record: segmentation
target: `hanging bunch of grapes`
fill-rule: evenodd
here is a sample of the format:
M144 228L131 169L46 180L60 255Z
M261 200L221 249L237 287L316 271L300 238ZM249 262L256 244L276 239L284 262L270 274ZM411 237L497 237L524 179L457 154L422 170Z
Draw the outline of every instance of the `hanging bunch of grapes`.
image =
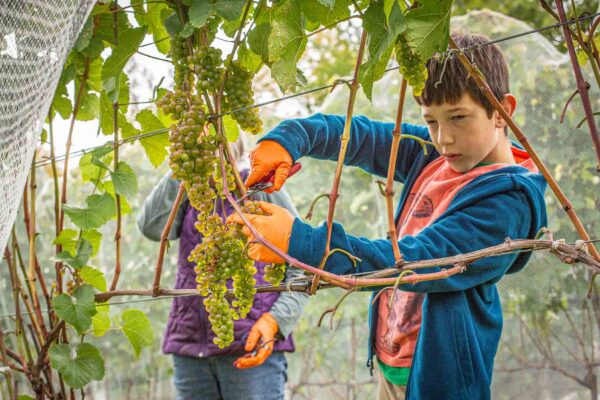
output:
M207 46L197 46L192 38L184 40L177 35L172 41L172 56L175 67L175 91L166 93L156 104L175 121L170 130L170 153L169 164L175 178L182 181L186 189L190 205L199 211L195 226L204 238L190 254L188 259L195 264L197 290L205 297L204 304L216 337L214 341L221 348L230 345L233 340L233 320L244 318L251 309L256 291L254 275L256 271L254 264L245 254L246 240L237 227L228 227L214 211L214 205L223 191L223 183L220 161L217 155L217 148L227 140L222 136L209 131L205 96L221 88L225 76L221 50ZM253 105L250 83L253 76L245 70L237 66L228 68L225 104L231 109ZM243 111L238 120L243 129L258 131L262 124L255 111ZM227 185L231 188L235 185L232 167L228 162L226 166ZM227 298L228 282L232 283L233 297L231 301Z
M253 99L254 93L252 89L252 81L253 75L246 69L242 67L235 60L228 63L226 70L227 72L227 78L225 83L226 105L227 111L231 111L240 110L233 113L232 117L245 131L256 134L262 131L262 121L259 116L257 108L252 108L254 101Z
M400 72L406 80L409 85L413 87L413 94L416 96L420 96L425 86L428 75L428 71L425 64L426 60L422 60L410 45L407 40L406 33L401 33L396 40L395 51L396 59L400 67L399 68Z

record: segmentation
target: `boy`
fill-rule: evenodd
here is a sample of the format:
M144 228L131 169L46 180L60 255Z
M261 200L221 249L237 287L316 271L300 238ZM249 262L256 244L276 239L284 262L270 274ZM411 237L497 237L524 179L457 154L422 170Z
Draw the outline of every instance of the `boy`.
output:
M395 179L405 183L396 216L400 252L406 261L432 259L466 253L502 243L507 236L513 239L532 238L546 222L544 200L545 182L526 152L512 145L507 136L506 123L484 96L455 56L444 63L433 59L428 62L429 75L423 95L417 99L427 127L403 124L401 131L433 142L436 150L424 155L416 140L402 140L395 169ZM526 265L530 252L486 258L470 264L464 273L440 280L401 285L389 309L390 289L372 306L370 314L370 354L374 348L384 379L380 379L379 398L402 398L402 382L408 379L406 399L489 399L494 358L502 329L502 313L496 284L504 274L517 272ZM263 138L252 155L252 172L246 184L251 185L272 170L276 171L275 189L281 188L292 162L303 156L336 160L345 118L328 115L316 115L306 119L285 121ZM266 239L302 262L318 266L325 247L327 226L313 228L275 206L262 204L270 216L249 215L250 221ZM393 125L357 117L353 121L345 164L358 166L373 174L386 176ZM387 268L395 264L390 240L371 240L347 235L339 224L334 224L330 248L342 248L362 260L355 269L347 256L337 253L329 258L325 270L339 274L359 273ZM481 36L452 35L460 48L476 47L466 53L487 79L492 91L511 116L517 101L509 92L507 67L500 50ZM266 261L279 258L260 243L249 248L250 257ZM420 273L439 271L437 267L414 271ZM242 223L237 215L229 221Z

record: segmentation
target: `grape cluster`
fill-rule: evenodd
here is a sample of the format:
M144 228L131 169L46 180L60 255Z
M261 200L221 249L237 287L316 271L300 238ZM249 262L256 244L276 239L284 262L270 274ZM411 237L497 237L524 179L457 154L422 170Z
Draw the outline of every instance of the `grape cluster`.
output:
M179 88L185 87L184 86L185 81L189 79L189 69L188 65L189 47L186 39L183 38L178 34L171 38L171 56L174 67L174 76L175 86Z
M245 244L238 229L224 225L218 215L212 214L205 218L199 215L196 227L204 235L204 239L191 252L188 259L196 264L195 270L196 274L197 288L201 295L206 296L204 301L211 325L216 337L214 342L221 348L229 345L233 340L233 320L245 317L252 307L254 295L256 292L254 275L256 271L253 261L247 258L244 252ZM233 293L235 297L230 306L226 298L227 288L227 283L231 278L233 282Z
M169 164L175 178L183 182L191 205L199 212L195 228L202 234L203 240L193 249L188 258L195 266L197 289L204 298L204 305L209 315L209 320L216 337L214 341L221 348L229 346L234 338L233 334L234 320L245 317L251 308L256 290L254 277L256 270L254 263L245 253L246 241L239 226L227 226L214 211L214 205L223 189L222 170L216 151L225 139L207 130L207 113L203 97L207 91L218 90L223 82L224 70L220 50L206 46L190 47L193 40L188 41L177 35L171 40L171 54L175 68L175 89L157 101L157 106L176 122L170 128L170 151ZM251 76L247 71L237 66L230 66L229 77L230 83L225 85L226 93L225 105L240 107L252 104ZM253 110L242 114L240 125L260 130L261 121ZM227 187L234 187L233 166L226 164ZM250 212L258 207L248 203L244 211ZM233 299L228 299L228 283L233 289ZM232 95L237 99L231 103Z
M286 269L285 264L279 264L273 263L265 267L265 274L264 276L265 280L274 286L278 286L285 278L285 273Z
M245 108L244 110L237 111L232 115L233 119L237 121L241 128L250 133L258 134L262 129L262 121L258 115L258 111L256 108L246 108L254 105L252 85L253 74L246 69L240 66L238 62L234 61L227 62L226 74L227 78L225 82L226 108L229 111Z
M223 77L222 59L221 57L222 53L220 49L205 46L201 46L196 51L193 56L190 57L192 68L196 75L197 79L196 88L199 94L206 90L215 90L219 88Z
M409 85L413 87L413 94L416 96L420 96L425 87L425 83L428 76L428 71L425 63L409 44L405 34L400 34L397 39L395 46L396 59L400 66L400 72L406 80Z

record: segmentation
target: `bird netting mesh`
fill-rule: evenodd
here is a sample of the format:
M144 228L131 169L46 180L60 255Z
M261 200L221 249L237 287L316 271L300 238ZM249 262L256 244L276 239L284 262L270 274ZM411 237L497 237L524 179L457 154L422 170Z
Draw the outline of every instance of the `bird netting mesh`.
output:
M37 140L38 140L60 76L64 62L84 23L95 1L91 0L0 0L0 248L4 248L8 235L13 224Z

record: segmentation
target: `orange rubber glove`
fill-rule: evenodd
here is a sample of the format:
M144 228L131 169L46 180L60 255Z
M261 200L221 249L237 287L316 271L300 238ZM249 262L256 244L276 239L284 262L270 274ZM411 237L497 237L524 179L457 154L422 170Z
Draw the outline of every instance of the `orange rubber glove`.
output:
M250 156L251 166L251 171L245 183L247 188L259 182L268 176L270 172L275 171L273 186L264 192L270 193L280 190L288 176L292 163L292 158L286 149L277 142L270 140L266 140L259 143L256 148L252 151Z
M273 350L275 339L279 329L278 325L275 319L270 313L267 312L262 315L252 327L245 344L245 352L253 352L241 357L234 361L234 366L240 369L250 368L261 365L271 354Z
M254 227L266 240L274 245L283 252L287 253L293 224L294 222L294 216L286 209L270 203L259 201L258 204L268 215L245 214L249 221ZM248 250L249 257L257 261L268 263L282 263L285 261L280 256L273 252L261 243L250 243ZM249 243L255 241L255 237L244 223L238 214L234 213L229 216L227 220L228 224L235 223L243 225L242 232L248 239Z

